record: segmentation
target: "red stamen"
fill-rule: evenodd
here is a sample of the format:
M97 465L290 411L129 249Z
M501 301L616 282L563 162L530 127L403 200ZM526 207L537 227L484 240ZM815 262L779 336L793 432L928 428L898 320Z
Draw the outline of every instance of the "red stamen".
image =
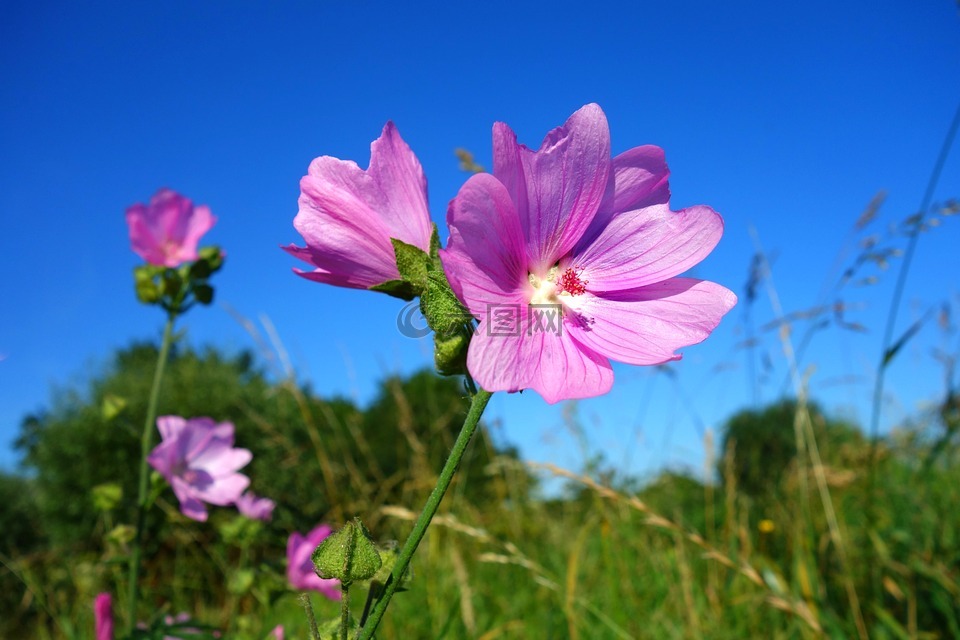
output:
M567 293L570 295L580 295L586 292L586 286L589 282L585 280L581 280L580 275L582 272L582 268L571 268L566 269L557 281L558 293Z

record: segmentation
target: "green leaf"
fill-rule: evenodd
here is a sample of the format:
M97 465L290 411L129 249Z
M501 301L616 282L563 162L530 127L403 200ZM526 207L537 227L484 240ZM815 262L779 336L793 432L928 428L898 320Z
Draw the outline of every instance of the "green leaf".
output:
M432 266L439 267L442 271L442 266L439 257L440 242L438 230L436 224L433 224L433 228L430 241L430 256L432 260Z
M204 284L197 284L193 286L193 295L198 302L205 305L211 304L214 296L214 290L210 285Z
M407 301L412 300L419 294L410 283L403 280L390 280L380 284L369 287L369 290L374 291L382 292L397 298Z
M218 246L208 246L200 249L198 253L200 260L205 261L212 272L215 272L222 268L226 256Z
M125 409L127 405L127 401L122 397L112 394L106 394L102 402L101 410L104 420L111 421Z
M922 317L909 328L904 333L897 341L896 343L886 350L881 367L886 367L909 340L919 331L922 326L931 315L932 308Z
M242 595L249 592L254 582L255 575L253 570L249 569L238 569L231 574L228 580L227 588L230 593L236 595Z
M428 266L430 262L430 256L421 249L397 239L391 237L391 242L393 246L398 270L403 280L410 283L416 290L421 291L426 287Z
M123 494L122 487L116 483L105 483L93 487L92 494L94 507L99 511L110 511L116 508L122 499Z

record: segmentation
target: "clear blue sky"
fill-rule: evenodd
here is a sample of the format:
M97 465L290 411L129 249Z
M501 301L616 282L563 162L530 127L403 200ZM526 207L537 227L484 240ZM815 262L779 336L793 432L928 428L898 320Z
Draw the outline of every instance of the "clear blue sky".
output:
M265 314L274 322L301 374L319 392L369 400L377 379L390 372L409 372L430 363L429 342L403 338L394 327L402 303L385 296L312 284L291 274L295 261L277 247L300 239L293 229L299 179L313 157L326 154L368 163L370 143L391 118L419 157L428 175L432 215L443 231L446 205L466 176L458 170L452 149L465 146L489 167L491 125L502 119L531 147L583 103L598 102L608 114L615 152L651 142L666 149L675 208L705 202L725 215L726 237L693 275L721 282L742 295L752 250L751 224L774 260L777 290L788 311L813 306L857 216L878 189L889 191L874 231L915 210L960 96L960 17L951 0L781 3L762 2L482 3L279 2L51 3L5 2L0 37L0 357L0 467L16 462L7 447L24 415L48 405L51 387L82 381L113 349L160 333L162 317L134 300L124 209L166 185L210 206L220 221L207 238L228 251L228 264L216 280L218 300L251 317ZM699 465L703 455L699 427L717 428L730 413L752 402L741 308L734 309L708 343L687 349L672 379L651 369L617 366L614 392L577 406L593 448L642 472L668 465ZM869 327L867 335L832 330L816 337L808 354L813 392L833 408L864 421L896 260L877 286L850 291L844 298L859 306L847 316ZM558 408L531 394L495 397L490 410L498 438L519 445L527 458L577 465L580 459ZM932 303L957 298L960 219L952 218L921 239L899 327L903 329ZM885 426L943 390L941 372L928 353L942 338L931 323L898 359L891 373ZM187 315L189 340L236 350L254 345L221 305ZM768 401L779 394L785 366L777 343L769 333L763 343L775 369L759 396ZM955 150L943 174L937 198L960 196L960 153ZM773 318L766 296L754 308L757 326Z

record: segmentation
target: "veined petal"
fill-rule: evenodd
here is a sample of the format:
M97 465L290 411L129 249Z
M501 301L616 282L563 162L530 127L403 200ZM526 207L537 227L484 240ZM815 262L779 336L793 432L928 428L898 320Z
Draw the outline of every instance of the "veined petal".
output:
M578 253L595 240L615 216L623 212L637 210L651 205L668 203L670 195L669 184L669 171L662 148L652 145L644 145L629 150L613 158L611 165L612 168L603 200L588 229L578 243L573 252Z
M305 238L308 249L290 253L307 260L323 272L339 274L354 274L354 280L359 280L358 273L370 274L358 287L365 288L399 277L390 238L390 231L384 220L378 213L378 207L383 207L383 198L375 181L354 163L324 156L316 159L311 163L308 175L301 180L300 210L294 220L294 227Z
M371 144L371 162L368 170L362 170L356 163L326 156L314 159L300 184L299 210L293 225L306 241L306 248L288 246L285 251L317 267L314 271L296 271L299 275L312 280L353 288L366 288L399 278L391 237L429 251L432 228L427 202L426 180L418 160L392 123L388 122L379 138Z
M331 267L333 271L318 267L310 272L297 268L292 269L296 274L306 279L327 284L344 287L365 289L381 282L387 267L382 260L377 260L372 264L360 264L325 254L321 251L316 251L309 247L298 247L292 244L281 248L289 254L306 262L314 264L321 261Z
M723 219L708 206L695 206L673 213L665 203L616 215L593 241L572 257L571 263L583 270L583 277L589 281L589 290L593 292L619 291L647 286L677 276L702 261L719 242L723 231Z
M514 202L526 240L532 270L543 271L571 250L587 229L603 198L610 173L610 136L606 118L599 106L590 103L574 113L564 125L548 133L537 152L517 143L515 134L505 124L499 123L494 127L494 174L506 187Z
M475 316L484 317L488 306L510 302L520 302L519 294L528 277L526 253L523 234L517 214L506 188L499 180L488 174L476 174L469 179L449 205L447 218L450 232L447 248L439 252L445 272L455 293Z
M487 318L482 319L469 347L467 363L468 369L480 386L489 391L503 391L514 392L529 388L536 391L550 404L566 399L592 397L609 392L613 381L613 373L608 359L585 347L580 346L565 332L558 333L540 328L533 327L525 309L520 315L516 335L500 335Z
M587 293L576 299L577 315L571 316L565 324L565 330L579 344L613 360L636 365L653 365L681 358L674 350L704 341L736 302L736 296L726 288L712 282L686 278L675 278L641 288L598 295Z
M380 137L371 144L371 160L368 173L379 186L382 194L384 207L380 212L390 231L391 236L429 252L432 229L427 200L427 181L418 159L399 133L393 122L388 122L384 127Z

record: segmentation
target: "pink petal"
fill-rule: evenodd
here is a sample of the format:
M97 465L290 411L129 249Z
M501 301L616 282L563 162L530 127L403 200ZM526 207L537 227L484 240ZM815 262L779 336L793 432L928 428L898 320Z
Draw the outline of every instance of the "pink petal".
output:
M219 477L233 473L245 466L252 460L252 454L249 450L240 448L232 448L214 451L207 455L202 456L194 461L192 466L205 469L215 477Z
M617 215L592 243L572 258L571 265L583 269L583 278L588 281L588 289L593 292L626 290L650 285L681 274L704 259L720 240L723 230L723 219L708 206L696 206L672 213L667 205L654 205L646 208Z
M95 621L95 636L96 640L113 640L114 636L114 624L112 610L112 596L108 593L101 593L96 596L94 605Z
M307 248L287 247L287 252L312 264L318 269L312 272L297 272L306 278L354 288L365 288L399 278L390 238L395 238L429 252L432 227L427 206L426 181L418 161L392 123L387 123L380 137L372 143L370 168L364 172L356 163L325 156L314 159L300 184L299 211L294 221L295 228L305 239Z
M249 478L242 474L236 473L225 476L217 477L213 483L203 489L195 490L197 497L208 503L220 506L225 506L234 504L247 488L250 483Z
M629 150L613 158L611 179L612 191L606 194L599 210L618 212L630 211L655 204L664 204L669 201L670 193L668 180L669 174L663 149L654 145L644 145Z
M145 205L138 203L128 208L125 215L129 230L131 245L134 252L151 264L163 265L166 258L159 245L158 240L147 220L147 209Z
M669 172L662 148L652 145L646 145L633 148L612 159L612 168L603 200L595 217L573 252L578 253L598 236L616 215L653 205L668 203L670 195L668 178Z
M516 297L528 280L527 261L523 235L517 213L506 189L497 179L488 174L476 174L465 183L449 206L447 219L450 230L448 245L440 254L444 269L454 291L474 315L482 318L487 307Z
M481 387L489 391L504 391L513 392L525 389L534 389L550 404L566 399L591 397L607 393L612 386L613 374L608 359L576 344L562 328L560 335L547 331L532 331L526 312L522 311L516 335L495 335L496 331L487 318L483 319L469 346L467 365L469 371Z
M169 482L173 474L172 470L179 457L177 445L179 444L174 440L168 440L161 443L154 448L148 456L147 460L149 464Z
M183 430L186 425L187 421L183 418L179 416L170 415L168 416L162 416L157 419L157 427L164 441L176 438Z
M499 123L494 127L494 174L506 187L514 202L525 234L532 270L542 272L570 251L586 230L597 211L605 192L610 172L610 137L606 118L599 106L590 103L574 113L564 125L547 134L539 150L535 152L517 143L515 134L505 124Z
M300 209L294 221L294 227L304 238L309 249L310 262L324 272L347 274L356 272L355 280L364 279L359 286L364 288L399 277L390 238L390 231L385 221L378 213L383 204L379 187L369 175L352 162L324 156L316 159L311 163L308 174L301 181Z
M371 159L368 173L379 186L383 194L384 206L380 211L390 231L390 237L396 238L429 252L430 242L433 227L430 219L427 197L427 182L419 160L401 136L393 122L387 122L379 138L371 144Z
M342 262L335 265L330 256L326 256L321 252L314 251L309 247L298 247L292 244L281 248L289 254L312 264L321 262L338 270L334 272L319 267L311 271L305 271L297 268L293 269L295 273L306 279L331 285L352 288L368 288L372 283L379 284L379 279L385 277L385 266L380 262L372 266L371 265Z
M189 485L176 475L171 480L171 485L180 503L180 510L186 516L192 519L203 522L207 520L208 516L205 504L200 499L192 486Z
M194 208L193 215L187 218L185 227L182 231L181 258L184 261L195 260L198 258L197 247L202 236L205 234L213 227L217 220L212 214L208 206L200 205Z
M674 278L653 285L631 290L598 295L587 293L576 300L580 323L569 321L564 324L568 333L578 343L612 360L637 365L653 365L681 358L674 350L704 341L736 302L736 296L729 290L715 283L687 278Z

